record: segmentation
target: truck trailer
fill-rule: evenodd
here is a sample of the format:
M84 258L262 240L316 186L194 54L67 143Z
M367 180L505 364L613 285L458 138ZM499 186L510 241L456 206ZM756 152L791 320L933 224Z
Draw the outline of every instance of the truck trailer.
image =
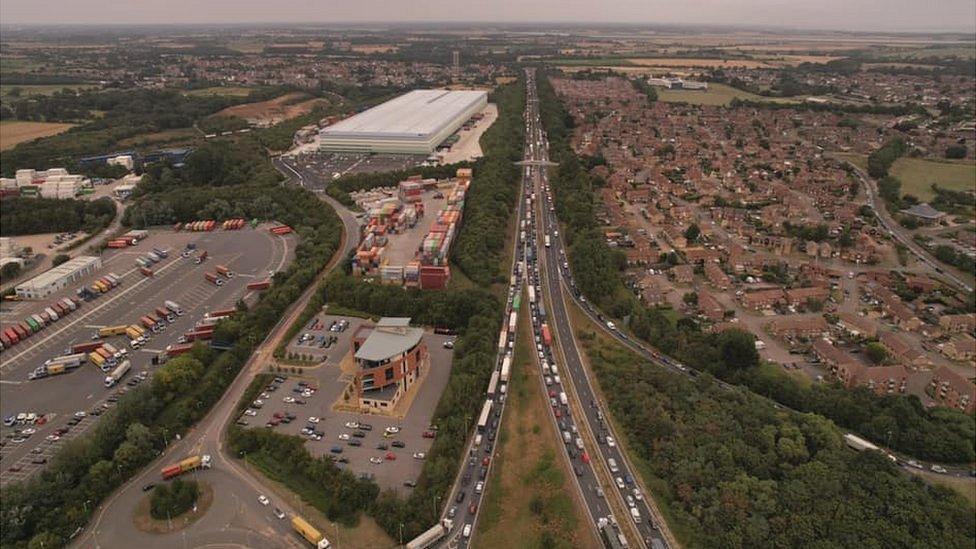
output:
M117 384L128 372L131 368L131 363L129 360L125 360L110 373L106 378L104 383L106 388L109 388Z
M165 467L161 471L161 475L164 480L168 480L197 469L210 469L212 465L211 455L207 454L202 455L196 455L186 458L175 464Z
M292 517L291 523L293 528L297 532L307 541L318 549L327 549L331 547L330 542L326 539L324 535L302 518L296 515Z

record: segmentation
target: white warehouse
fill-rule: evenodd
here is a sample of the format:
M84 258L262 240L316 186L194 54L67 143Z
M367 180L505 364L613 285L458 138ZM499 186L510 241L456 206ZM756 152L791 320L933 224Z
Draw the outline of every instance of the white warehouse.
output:
M487 105L487 91L457 91L433 89L429 90L415 90L325 128L320 133L320 150L332 152L366 152L412 154L429 154L471 117Z
M78 256L31 279L16 286L15 291L18 296L28 299L39 299L66 288L71 284L101 268L102 262L99 257L87 256Z

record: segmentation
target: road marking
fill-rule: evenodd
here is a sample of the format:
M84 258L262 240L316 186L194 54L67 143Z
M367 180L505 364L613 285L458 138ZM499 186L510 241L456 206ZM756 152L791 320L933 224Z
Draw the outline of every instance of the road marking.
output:
M24 382L18 381L0 380L0 384L20 385Z

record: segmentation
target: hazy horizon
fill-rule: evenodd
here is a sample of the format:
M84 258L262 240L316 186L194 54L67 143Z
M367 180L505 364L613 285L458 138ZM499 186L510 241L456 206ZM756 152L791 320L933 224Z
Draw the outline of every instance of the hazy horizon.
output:
M318 2L311 0L279 0L273 3L251 0L171 0L166 3L144 4L137 2L120 5L112 0L54 0L46 3L33 0L4 0L0 5L0 25L114 24L131 25L173 24L319 24L464 23L505 24L516 23L567 24L695 25L741 27L772 27L788 29L835 31L976 33L976 3L972 0L941 0L936 7L914 0L823 0L817 3L776 0L699 0L683 4L658 0L618 0L602 3L585 0L413 0L409 1L373 0Z

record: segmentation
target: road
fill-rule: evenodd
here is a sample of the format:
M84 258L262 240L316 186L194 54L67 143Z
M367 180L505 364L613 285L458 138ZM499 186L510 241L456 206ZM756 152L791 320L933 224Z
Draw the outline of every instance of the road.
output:
M335 209L343 223L343 245L316 279L288 309L263 342L257 348L217 405L182 439L170 445L156 461L120 488L95 512L94 519L72 545L76 547L172 547L177 544L241 546L246 547L305 547L292 532L289 521L276 519L270 512L270 506L263 506L256 500L259 494L269 493L252 474L246 471L225 451L225 427L234 419L235 406L255 375L264 370L289 327L301 313L323 278L337 266L357 244L359 225L354 215L329 197L322 195L322 199ZM165 535L143 533L134 528L131 518L132 510L145 496L141 487L159 480L159 468L193 454L211 454L214 463L212 469L194 474L214 487L215 497L212 507L199 521L179 532ZM290 178L284 183L305 186L303 175L293 170L279 159L275 159L275 166ZM289 516L297 513L282 500L272 502Z
M959 287L964 289L968 292L973 292L973 286L957 276L951 267L943 265L925 249L913 240L891 216L884 201L880 198L876 182L857 166L848 161L847 163L857 175L867 192L870 203L879 221L891 236L907 248L918 260L940 276L948 279Z

